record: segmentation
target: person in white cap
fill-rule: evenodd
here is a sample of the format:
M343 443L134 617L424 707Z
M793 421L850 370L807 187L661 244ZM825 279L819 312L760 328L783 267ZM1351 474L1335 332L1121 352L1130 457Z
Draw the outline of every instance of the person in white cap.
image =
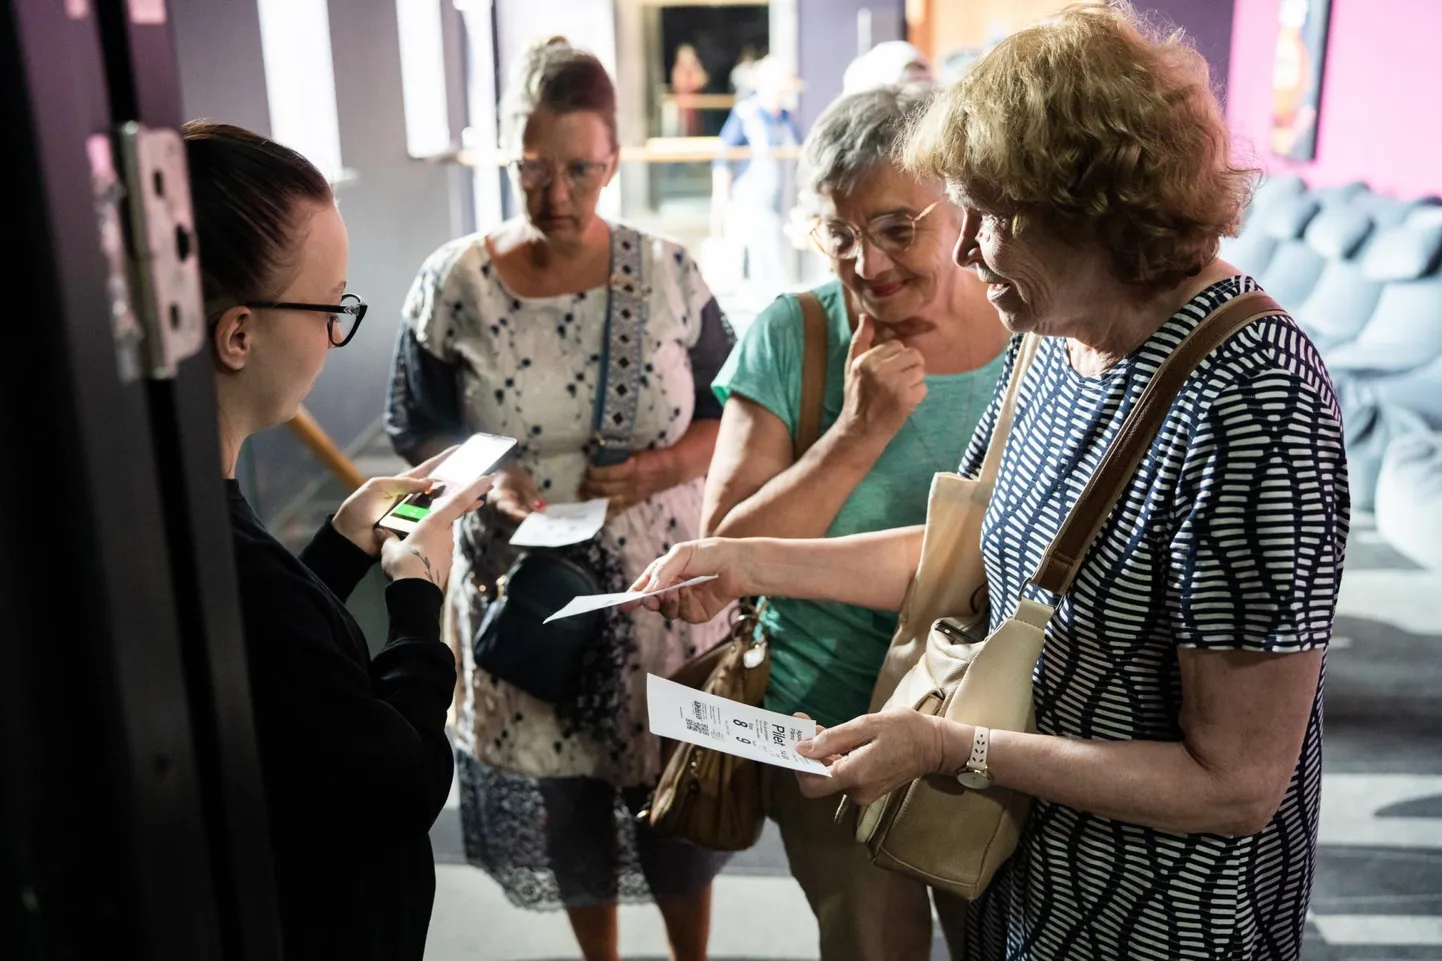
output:
M886 86L930 85L934 79L930 60L919 48L907 41L883 41L856 58L848 66L843 77L843 95Z
M755 63L751 76L756 92L735 104L718 136L724 148L747 148L749 155L737 161L721 155L713 162L712 235L724 237L745 251L745 278L758 289L770 293L779 290L789 280L785 247L784 214L790 207L794 190L791 158L787 152L797 149L802 138L792 113L798 82L790 63L770 55Z

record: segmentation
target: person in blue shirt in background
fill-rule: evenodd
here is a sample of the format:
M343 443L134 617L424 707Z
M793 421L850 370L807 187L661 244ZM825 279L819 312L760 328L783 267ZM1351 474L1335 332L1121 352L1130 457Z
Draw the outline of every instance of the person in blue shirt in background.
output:
M789 156L802 140L791 110L797 85L795 75L783 60L768 55L755 64L751 77L756 91L735 104L719 135L724 148L749 148L750 158L733 161L722 155L713 163L712 232L745 250L745 278L759 287L773 292L790 281L784 268L790 251L784 231L784 220L793 200L794 160Z

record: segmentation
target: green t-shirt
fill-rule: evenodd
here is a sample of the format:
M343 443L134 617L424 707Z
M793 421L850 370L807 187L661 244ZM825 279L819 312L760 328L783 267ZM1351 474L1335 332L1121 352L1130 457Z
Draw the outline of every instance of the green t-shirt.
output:
M829 727L864 713L896 624L896 614L843 604L772 598L762 621L771 639L772 671L765 707L785 713L802 711ZM936 472L955 470L992 395L1003 368L1005 352L975 372L926 376L927 396L845 502L826 533L831 537L923 524L931 481ZM795 296L783 295L758 315L717 376L712 387L724 403L733 391L761 405L782 420L794 435L799 412L804 330L799 304ZM815 289L828 318L828 357L822 430L829 429L843 410L845 364L851 335L842 285L834 280Z

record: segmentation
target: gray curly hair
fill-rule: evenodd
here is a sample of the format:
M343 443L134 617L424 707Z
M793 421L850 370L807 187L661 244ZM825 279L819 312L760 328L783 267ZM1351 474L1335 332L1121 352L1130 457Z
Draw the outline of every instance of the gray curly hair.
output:
M799 175L803 207L814 210L816 200L824 193L845 193L854 188L859 180L879 165L895 163L911 125L924 114L933 99L929 89L915 87L885 86L840 97L831 104L816 121L804 143Z

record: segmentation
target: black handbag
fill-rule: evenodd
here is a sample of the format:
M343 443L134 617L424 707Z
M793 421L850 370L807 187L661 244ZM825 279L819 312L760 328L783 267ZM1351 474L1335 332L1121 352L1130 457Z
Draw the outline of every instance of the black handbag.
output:
M576 597L604 592L595 573L550 549L528 549L517 559L506 574L497 580L496 595L488 606L472 639L476 666L545 702L557 703L573 697L579 686L584 650L596 637L604 615L599 610L545 624L545 619ZM588 458L599 466L622 462L631 452L642 370L647 291L641 280L640 236L633 229L617 225L612 229L612 268L600 371L593 421L593 445Z
M525 552L497 582L497 597L490 603L476 632L473 653L478 667L543 701L551 704L570 699L577 691L584 648L591 643L601 623L602 611L595 611L545 624L544 620L575 597L602 592L593 572L551 550L538 549Z

